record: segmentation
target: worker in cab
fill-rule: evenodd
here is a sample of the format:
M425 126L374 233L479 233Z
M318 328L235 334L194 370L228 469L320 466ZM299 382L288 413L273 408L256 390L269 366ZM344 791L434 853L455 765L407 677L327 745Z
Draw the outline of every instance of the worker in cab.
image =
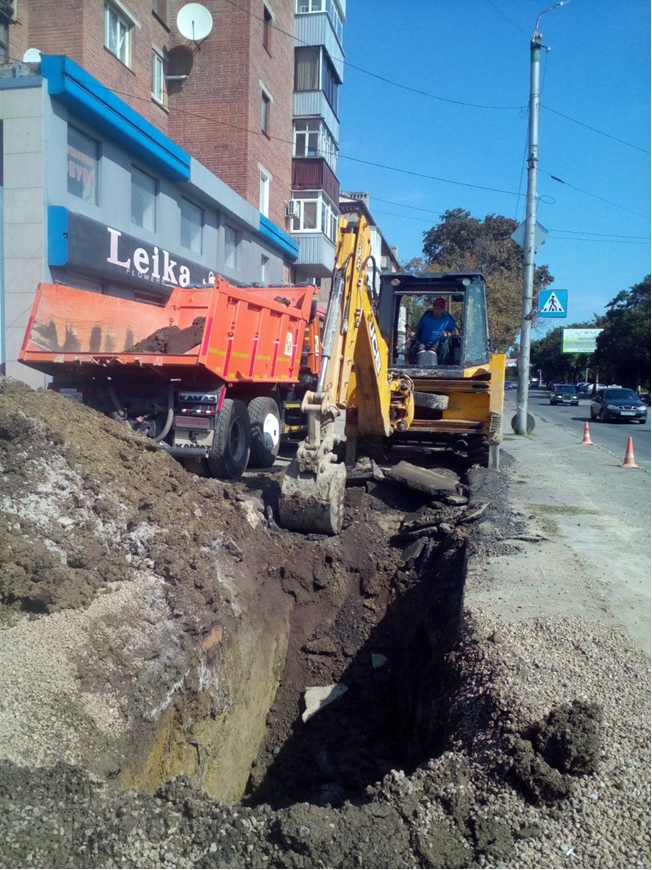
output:
M433 300L432 309L424 312L417 325L415 333L415 341L417 357L417 365L420 361L418 358L426 354L436 354L436 363L445 365L450 352L450 338L459 334L455 321L451 315L446 310L446 300L442 297L438 297Z

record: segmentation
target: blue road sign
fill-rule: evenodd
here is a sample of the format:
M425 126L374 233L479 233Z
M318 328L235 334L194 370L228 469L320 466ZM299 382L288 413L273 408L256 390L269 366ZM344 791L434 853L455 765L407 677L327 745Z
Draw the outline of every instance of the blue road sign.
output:
M538 311L539 317L547 317L566 318L568 309L568 290L545 290L538 293Z

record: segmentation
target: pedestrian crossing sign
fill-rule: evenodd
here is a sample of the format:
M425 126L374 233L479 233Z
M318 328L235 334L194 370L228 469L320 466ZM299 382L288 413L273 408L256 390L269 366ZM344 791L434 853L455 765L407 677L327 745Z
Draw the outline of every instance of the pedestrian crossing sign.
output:
M549 317L566 318L568 306L568 290L547 290L539 292L538 299L538 313L540 317Z

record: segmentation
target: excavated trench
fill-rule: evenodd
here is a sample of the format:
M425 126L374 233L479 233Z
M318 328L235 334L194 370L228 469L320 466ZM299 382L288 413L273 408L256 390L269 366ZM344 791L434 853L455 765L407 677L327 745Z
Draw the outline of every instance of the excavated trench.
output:
M446 658L457 640L463 598L466 544L465 533L444 522L463 509L439 503L431 497L382 483L346 491L350 518L357 511L378 518L381 529L388 515L404 517L395 533L368 543L370 549L344 566L345 582L332 580L339 560L333 539L324 543L324 569L313 582L313 596L305 596L305 578L293 563L281 567L278 574L285 590L296 597L285 669L266 721L267 729L260 751L253 764L243 802L250 807L265 803L276 809L303 802L323 806L365 802L365 792L392 770L413 771L417 766L445 751L450 723L446 713L455 678ZM316 709L306 699L306 689L330 686L337 698ZM339 593L321 596L331 581ZM465 501L458 491L469 491L460 483L455 499Z

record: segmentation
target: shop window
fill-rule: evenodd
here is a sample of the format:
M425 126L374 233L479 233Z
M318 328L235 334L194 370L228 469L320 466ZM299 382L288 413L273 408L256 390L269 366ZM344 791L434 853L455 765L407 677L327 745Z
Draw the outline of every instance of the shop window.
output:
M156 231L156 205L157 181L153 178L134 167L132 171L131 186L131 220L133 224L152 232Z
M67 188L69 193L95 205L98 205L98 173L99 143L72 127L68 127L67 155L68 159L68 175Z
M225 224L225 265L233 270L237 270L238 266L238 257L239 235L235 229Z
M270 258L264 255L261 255L261 283L268 283L268 267Z
M203 210L187 200L182 200L180 207L181 214L180 237L180 241L182 246L191 250L196 253L202 253L203 214Z

